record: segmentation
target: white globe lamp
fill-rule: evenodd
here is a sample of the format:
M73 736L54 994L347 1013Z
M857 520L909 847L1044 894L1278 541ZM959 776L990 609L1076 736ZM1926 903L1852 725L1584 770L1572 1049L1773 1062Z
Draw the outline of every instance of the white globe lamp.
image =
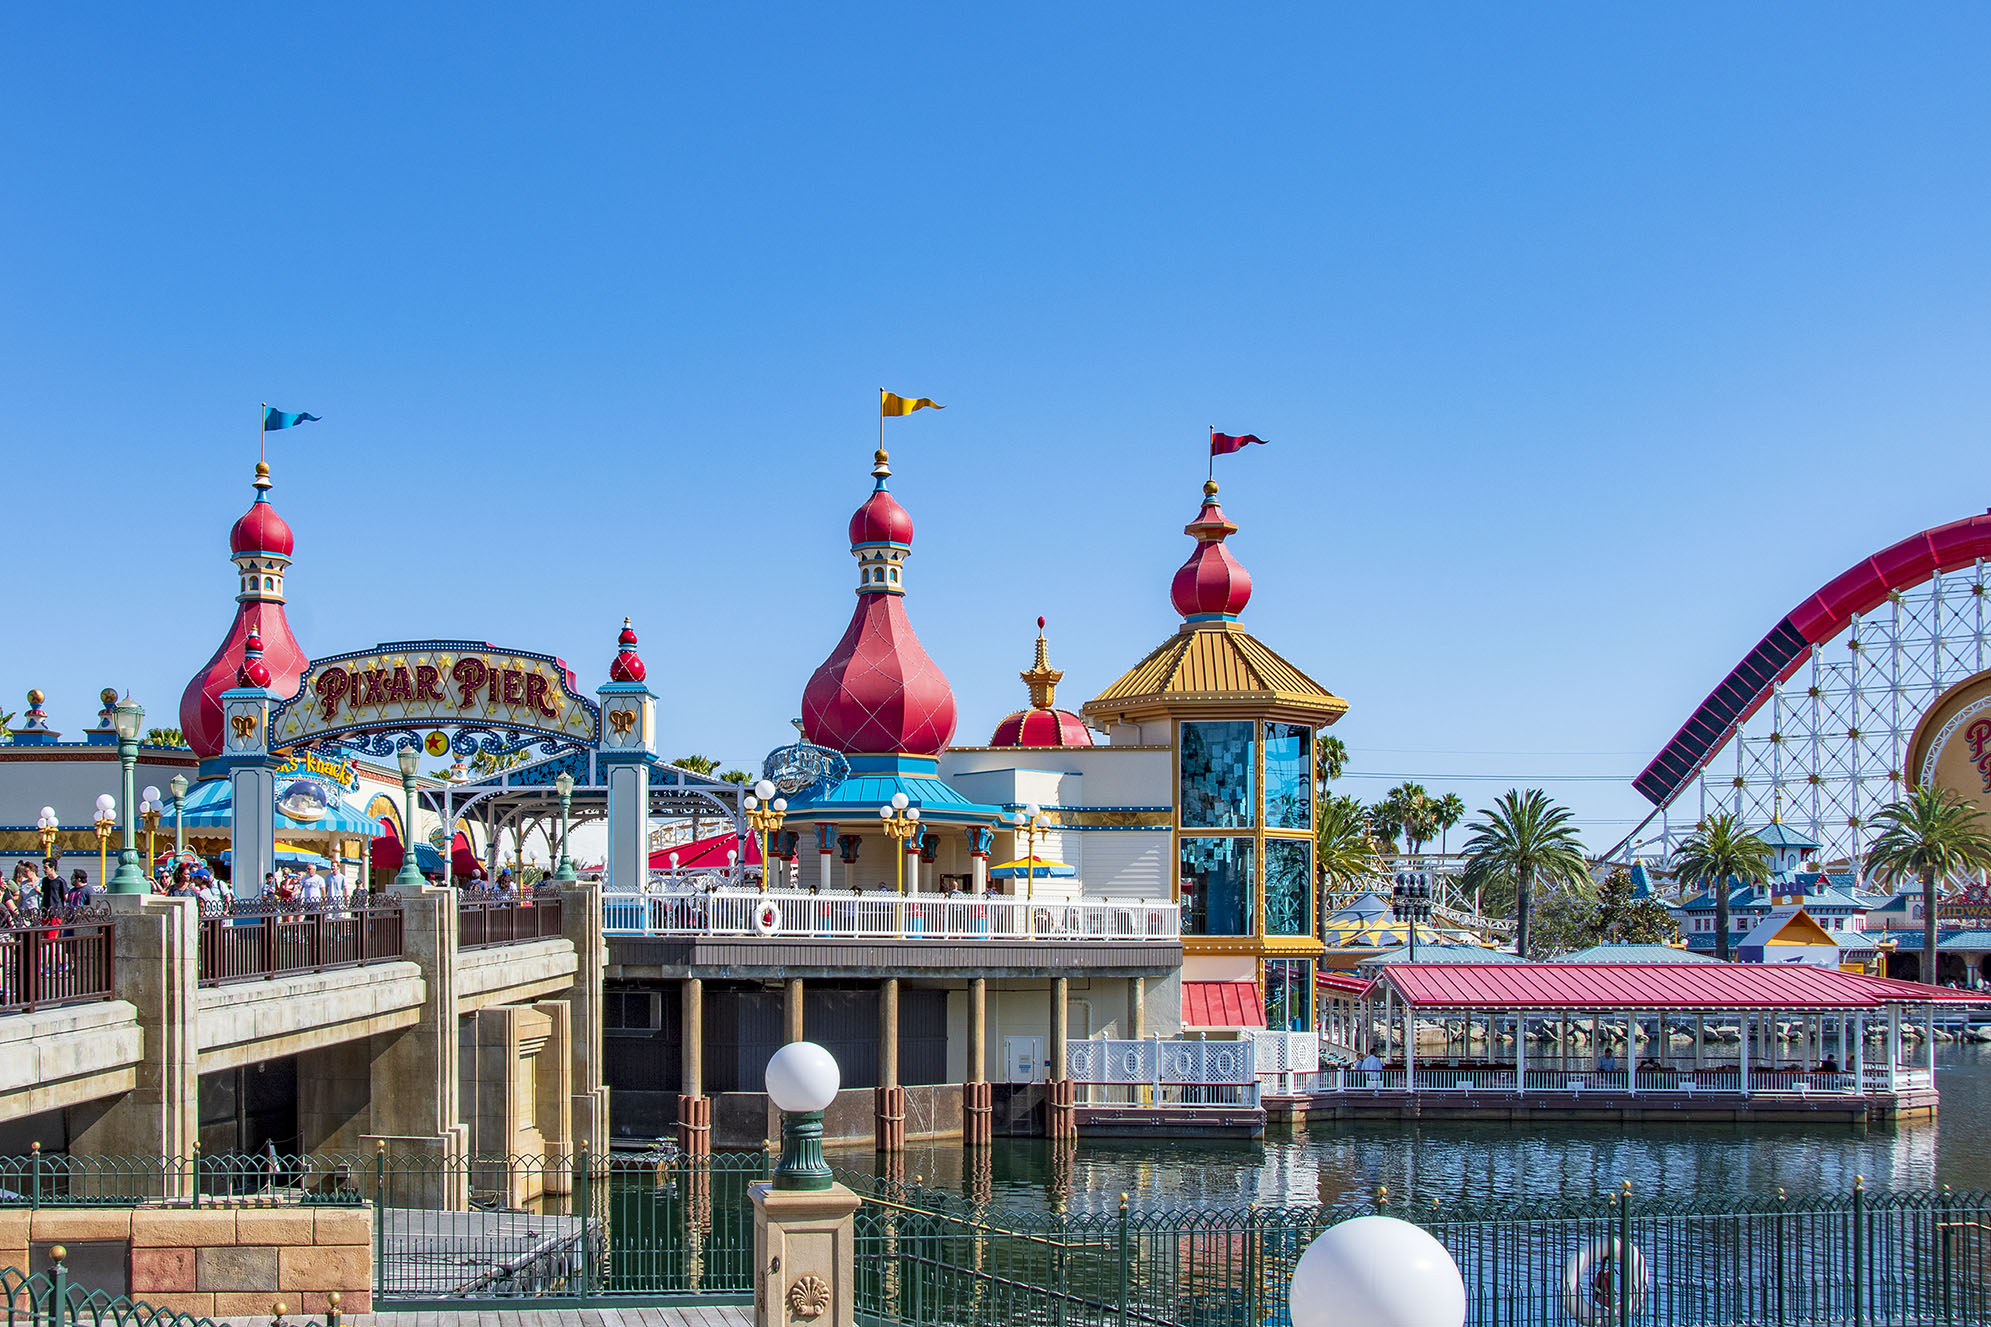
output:
M1466 1314L1465 1290L1459 1269L1446 1248L1425 1230L1409 1222L1386 1216L1362 1216L1343 1221L1324 1231L1303 1253L1292 1276L1290 1302L1292 1327L1462 1327Z
M819 1044L799 1040L783 1046L772 1055L765 1073L765 1086L771 1102L783 1112L781 1157L771 1181L776 1190L824 1190L835 1182L822 1153L823 1114L833 1102L840 1086L840 1071L834 1057Z

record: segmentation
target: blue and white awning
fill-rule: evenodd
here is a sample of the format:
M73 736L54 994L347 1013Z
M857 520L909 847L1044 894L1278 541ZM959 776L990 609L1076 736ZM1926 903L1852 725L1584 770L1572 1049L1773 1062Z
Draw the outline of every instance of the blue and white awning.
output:
M373 838L382 833L381 826L314 779L297 779L279 789L276 805L272 810L275 829L279 835L314 834L332 836ZM184 806L184 824L188 830L229 830L232 825L232 789L226 777L205 780L188 791ZM169 802L162 817L162 827L173 822L175 809ZM313 815L301 814L296 818L284 811L285 806L300 813L317 812ZM311 784L312 788L300 789L298 784Z

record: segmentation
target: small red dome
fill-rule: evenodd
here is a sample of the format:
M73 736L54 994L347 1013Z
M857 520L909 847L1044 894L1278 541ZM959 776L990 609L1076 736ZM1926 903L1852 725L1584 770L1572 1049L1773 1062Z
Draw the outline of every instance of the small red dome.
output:
M952 737L956 724L956 703L948 681L923 648L911 627L901 595L862 595L841 641L808 682L802 700L803 731L809 741L847 753L937 755Z
M1185 527L1185 532L1199 540L1196 547L1175 574L1171 586L1171 598L1176 610L1185 617L1212 615L1236 616L1248 604L1252 590L1251 576L1224 545L1224 540L1238 528L1225 517L1216 499L1215 482L1205 485L1205 500L1196 520Z
M914 530L912 518L882 485L854 513L849 525L849 542L853 545L879 543L912 544Z
M1079 716L1062 709L1033 708L1009 715L999 723L989 743L993 747L1073 747L1094 745L1092 734Z
M266 553L289 558L295 549L291 528L268 501L267 492L271 485L267 463L258 462L254 486L258 491L256 500L249 510L235 523L230 532L230 554Z
M626 617L624 627L618 638L619 651L612 662L609 672L610 681L623 683L644 681L646 674L646 666L636 651L638 641L630 619Z
M262 659L262 640L253 628L244 641L243 659L237 670L236 685L243 688L254 687L262 688L270 686L271 674L269 669Z

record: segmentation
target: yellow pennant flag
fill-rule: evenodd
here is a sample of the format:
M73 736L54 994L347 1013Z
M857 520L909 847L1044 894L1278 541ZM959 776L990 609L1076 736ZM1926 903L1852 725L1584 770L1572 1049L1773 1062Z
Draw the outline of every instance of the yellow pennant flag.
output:
M880 388L880 417L908 415L922 408L944 409L945 407L928 398L920 398L908 399Z

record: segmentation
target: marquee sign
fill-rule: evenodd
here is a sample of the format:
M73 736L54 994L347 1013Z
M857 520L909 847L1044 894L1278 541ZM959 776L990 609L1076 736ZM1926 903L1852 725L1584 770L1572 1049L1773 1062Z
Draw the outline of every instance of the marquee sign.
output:
M301 679L298 692L274 708L268 729L273 750L335 744L368 755L387 757L406 740L425 746L434 729L450 729L449 748L459 756L511 754L537 744L543 753L596 744L600 735L599 707L578 692L572 671L556 657L471 641L415 641L384 644L368 650L314 660Z
M331 759L310 751L296 752L273 770L279 781L289 778L313 778L334 784L348 791L356 791L359 786L358 768L354 761Z

